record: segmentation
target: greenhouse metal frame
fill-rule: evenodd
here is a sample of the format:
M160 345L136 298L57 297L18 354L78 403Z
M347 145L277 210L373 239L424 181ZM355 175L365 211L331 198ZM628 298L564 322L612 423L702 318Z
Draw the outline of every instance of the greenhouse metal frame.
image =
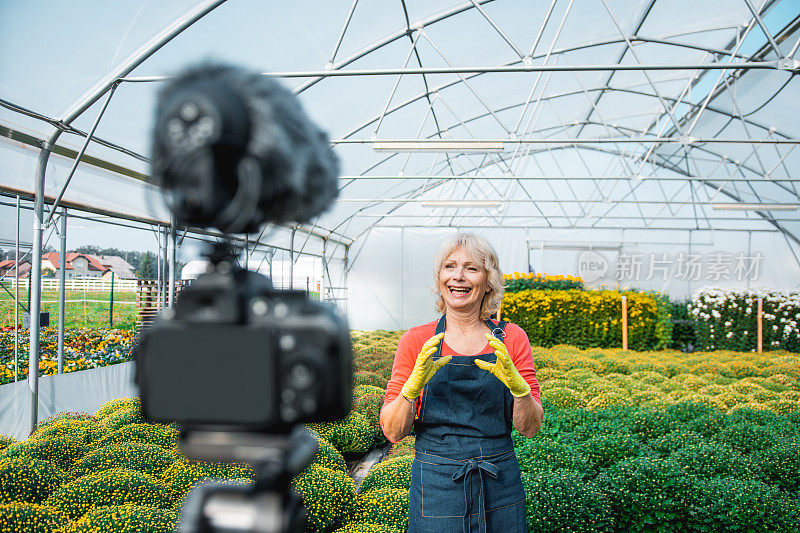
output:
M136 117L109 116L111 110L131 107L152 94L177 66L203 58L192 50L205 31L215 36L214 16L227 10L252 32L241 14L255 8L288 26L316 28L290 47L286 63L273 50L272 36L263 36L265 48L243 54L244 62L291 84L313 118L320 114L344 167L337 204L311 224L275 227L254 237L240 236L249 251L279 249L321 257L326 270L330 261L340 261L350 321L356 327L407 327L426 308L424 268L409 273L409 257L431 257L430 237L467 229L488 232L503 256L513 246L504 270L528 268L530 247L590 250L593 243L612 242L612 247L669 245L684 249L706 245L698 236L730 246L760 244L773 252L774 265L766 282L800 285L800 174L799 85L800 9L787 0L694 3L663 0L631 2L554 0L534 6L509 1L395 2L394 12L357 0L336 6L341 16L335 21L315 11L218 1L186 2L169 10L179 14L168 21L143 4L133 19L145 12L149 24L135 39L125 40L135 21L124 31L110 68L98 76L76 72L80 82L56 98L67 110L26 93L26 82L16 82L13 69L0 78L0 192L7 197L33 199L32 279L40 279L44 230L59 220L63 256L67 216L114 217L113 223L150 227L158 234L159 260L170 264L169 279L174 288L175 249L186 235L215 240L221 234L193 229L177 231L164 208L137 198L128 204L119 200L132 191L149 191L145 137L127 143L127 128L144 131ZM31 297L30 368L38 367L40 293L34 282ZM32 373L30 381L34 422L38 378ZM162 64L150 62L173 46L178 50ZM0 204L5 214L14 209L13 200ZM119 186L117 201L102 197ZM391 269L382 281L370 272ZM3 39L16 50L13 33ZM62 160L55 171L51 154ZM700 9L696 18L683 10ZM385 309L383 316L364 308ZM270 24L279 40L282 30Z

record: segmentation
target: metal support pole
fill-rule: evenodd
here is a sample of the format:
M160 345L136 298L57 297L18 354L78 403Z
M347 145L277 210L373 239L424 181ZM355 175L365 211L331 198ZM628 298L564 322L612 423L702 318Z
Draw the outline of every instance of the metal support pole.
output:
M168 300L168 241L167 228L165 227L159 231L163 231L164 236L163 240L161 253L163 254L162 269L161 280L162 278L162 285L160 286L161 296L161 309L167 308Z
M245 235L244 257L244 269L246 270L248 269L249 257L249 236Z
M62 131L56 130L43 145L38 158L34 192L35 198L34 203L33 240L31 252L31 267L29 280L30 310L28 385L30 394L30 433L36 429L38 422L38 377L41 292L42 240L44 229L43 223L44 217L45 177L47 164L51 151Z
M294 262L295 261L294 256L294 246L295 240L296 228L292 229L290 244L290 261L289 284L289 288L290 290L294 288L293 284Z
M623 295L622 298L622 349L627 351L628 347L628 325L627 314L627 297Z
M757 322L757 352L762 354L763 348L763 297L758 297Z
M544 275L545 269L545 255L544 246L544 242L543 240L540 246L541 256L541 261L539 267L539 271L543 273ZM619 283L618 281L618 285L617 289L619 289Z
M114 83L108 92L107 97L82 146L79 152L75 158L72 166L57 197L51 206L50 213L45 224L47 226L53 219L55 212L65 193L88 146L98 126L101 119L109 104L119 83Z
M161 244L162 230L158 226L156 235L157 237L157 283L156 292L158 313L162 308L162 299L161 295L162 279L162 261Z
M17 216L15 250L15 283L14 328L14 382L18 381L19 341L18 313L19 307L19 251L20 229L20 196L16 195L16 202ZM30 291L30 282L29 289Z
M63 208L61 216L60 245L59 285L58 306L58 374L63 374L64 354L65 311L65 290L66 268L66 250L67 208Z
M349 269L349 251L350 245L345 245L344 256L344 269L342 281L343 293L347 294L348 289L348 285L347 280ZM346 306L349 300L349 299L344 301ZM342 298L344 299L344 295Z
M109 312L109 328L113 328L113 316L114 294L114 272L112 269L111 276L111 289L110 293Z
M175 295L176 291L175 284L176 251L176 229L174 219L169 227L170 235L169 244L170 244L169 267L169 297L168 304L169 308L174 308Z
M422 75L488 73L503 73L560 72L632 71L691 70L721 70L735 68L744 70L749 69L769 69L776 70L780 68L776 61L740 61L725 63L641 63L625 64L621 63L599 64L540 64L521 65L517 64L493 66L457 66L435 67L393 68L327 70L289 71L272 71L267 74L277 78L317 78L409 75ZM122 78L122 81L142 83L162 81L165 76L132 76Z
M326 257L328 239L323 239L322 252L322 273L320 283L320 301L324 301L326 272L328 271L327 256Z
M693 230L689 229L688 234L688 256L691 256L692 252L692 231ZM687 276L687 291L689 295L690 299L692 294L691 285L691 276Z
M763 32L767 38L770 44L778 59L782 59L783 57L779 47L770 33L758 12L753 5L750 0L745 0L745 2Z
M274 283L273 278L273 261L275 252L275 248L271 249L272 253L269 256L268 264L269 268L269 275L270 281Z

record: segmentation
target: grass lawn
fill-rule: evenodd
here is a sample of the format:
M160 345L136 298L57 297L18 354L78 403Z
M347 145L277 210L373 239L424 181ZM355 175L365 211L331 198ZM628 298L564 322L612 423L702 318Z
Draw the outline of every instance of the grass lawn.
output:
M109 327L109 309L110 291L65 291L66 306L65 327ZM135 292L114 291L113 328L134 329L137 315L135 301L136 296ZM13 289L11 294L0 288L0 327L13 327L14 307ZM50 323L56 326L58 318L58 291L43 291L41 297L41 312L50 312ZM20 289L19 297L23 306L27 307L28 291ZM22 307L19 311L19 323L22 323Z

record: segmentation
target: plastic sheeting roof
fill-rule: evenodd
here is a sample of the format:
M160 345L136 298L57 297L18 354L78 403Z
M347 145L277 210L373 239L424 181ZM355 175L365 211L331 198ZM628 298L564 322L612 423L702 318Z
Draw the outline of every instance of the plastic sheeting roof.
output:
M799 65L800 6L791 0L612 0L528 2L516 1L351 0L276 4L256 1L202 2L190 1L113 3L89 0L79 3L5 3L0 10L0 106L0 190L32 192L39 141L47 138L57 126L65 130L57 144L77 153L106 101L109 87L116 87L87 152L97 160L79 165L64 200L128 216L165 221L167 214L144 183L154 98L163 78L189 64L208 59L228 61L281 77L298 93L310 116L328 131L344 164L340 200L314 224L314 230L347 242L362 240L375 227L517 227L541 236L558 229L579 231L584 242L597 230L647 230L656 242L673 230L749 230L782 232L790 249L800 243L800 211L713 209L714 203L797 204L800 176ZM504 142L501 153L376 153L372 142L398 140L487 140ZM130 71L121 69L176 20L206 8L209 12ZM67 153L50 158L45 192L57 196L73 162ZM427 202L466 201L492 204L430 207ZM83 102L93 102L69 124L65 122ZM287 233L270 232L270 238L287 243Z

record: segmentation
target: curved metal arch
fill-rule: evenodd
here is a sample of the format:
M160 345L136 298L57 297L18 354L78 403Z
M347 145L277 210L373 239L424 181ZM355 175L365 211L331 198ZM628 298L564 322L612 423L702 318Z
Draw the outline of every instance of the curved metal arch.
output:
M619 156L626 155L621 151L612 149L607 146L585 145L581 145L577 144L563 145L547 148L539 148L533 149L530 153L538 154L552 151L565 150L577 150L581 149L603 153L608 155ZM673 172L677 167L667 160L663 164L656 161L648 161L649 164L662 168ZM477 166L467 170L465 174L472 172L491 166L491 164ZM740 167L754 173L758 173L753 169L745 165L740 165ZM679 171L678 175L689 176L685 171ZM710 154L722 159L718 154L705 150ZM506 161L510 160L511 156L502 158ZM451 179L458 179L459 175L454 175ZM656 154L664 160L663 154ZM602 181L602 175L595 178ZM508 180L515 180L512 175ZM570 180L566 176L562 179ZM696 180L699 181L707 181L705 180Z
M226 1L227 0L206 0L193 9L173 21L154 37L128 56L120 65L113 69L92 88L81 97L64 113L61 122L69 124L108 91L111 86L116 83L118 79L127 75L148 58L166 44Z
M350 64L411 33L416 29L431 25L489 2L492 0L477 0L473 2L468 2L423 20L410 24L391 34L368 45L360 51L330 66L330 70L338 70ZM644 42L655 43L705 51L711 53L737 57L746 57L731 51L691 44L674 42L663 39L634 35L628 38L604 39L579 45L552 50L552 54L556 55L583 49L626 42L626 39L632 42ZM435 89L429 90L395 107L386 109L383 114L361 125L344 135L343 138L347 138L384 116L423 98L430 98L431 94L459 83L463 83L484 73L476 73L469 75L465 75L452 82L443 84ZM299 94L325 78L318 77L309 80L295 89ZM518 59L500 64L506 66L520 64L522 60ZM531 56L532 59L544 58L547 54L539 54Z
M768 222L800 246L800 237L781 225L770 216L761 211L755 211L761 216L764 221ZM696 181L710 188L721 193L738 202L743 200L734 193L719 187L710 181L700 179ZM687 172L678 166L667 161L659 162L651 161L650 163L684 176L688 176ZM592 150L607 153L607 154L621 156L622 152L605 147L587 146L581 146L582 149ZM576 147L570 146L554 147L550 150L569 149L576 149ZM739 165L756 174L757 171L744 165ZM661 154L656 154L663 157Z
M529 155L544 153L549 151L573 149L582 149L600 152L610 155L624 155L623 152L589 144L581 144L578 140L576 143L547 148L536 148L529 151ZM797 198L800 198L793 190L787 188L781 184L776 182L781 180L763 180L754 179L741 181L752 181L756 183L768 183L776 186L784 190ZM673 167L664 153L654 152L667 164L661 164L655 161L649 161L650 164L669 170L673 170L679 167ZM724 156L704 146L692 146L691 149L697 150L709 154L719 161L726 161ZM740 162L736 166L755 175L762 175L757 169ZM482 165L484 166L472 168L469 172L473 172L491 165ZM713 180L704 180L700 179L699 182L709 183ZM680 175L688 176L687 172L681 171ZM725 181L724 177L713 181ZM598 176L596 180L602 180L602 176ZM563 179L570 179L567 176ZM715 189L719 185L714 185ZM507 178L513 180L513 177Z
M695 150L707 153L715 158L714 160L722 161L726 160L725 155L717 152L708 148L708 144L689 145L689 150ZM800 199L800 195L795 191L784 186L780 181L786 181L779 178L770 180L762 180L754 178L750 180L747 179L742 181L752 181L758 183L769 183L781 188L792 195ZM590 142L584 143L577 139L568 145L562 143L562 147L567 148L587 148L595 145ZM633 134L638 133L638 130L624 126L614 124L610 127L625 134ZM738 167L754 174L764 176L760 171L744 163L736 163ZM590 120L568 124L571 126L586 125L607 126L604 123ZM539 133L559 129L563 129L561 125L535 130ZM541 153L547 151L547 149L532 149L528 153ZM656 151L662 158L669 159L665 154ZM758 140L753 139L753 144L759 144ZM603 179L601 176L596 179Z
M489 3L495 0L476 0L474 4L470 1L422 20L409 24L382 38L369 43L365 47L342 60L329 66L328 70L338 70L388 45L417 30L434 24L456 15ZM718 54L742 58L742 54L734 54L730 51L686 43L676 43L662 39L637 36L633 36L629 39L633 42L646 42L666 44ZM626 42L623 38L601 40L561 49L554 49L550 55L610 44L616 44ZM301 84L295 89L298 94L325 79L323 77L315 77ZM520 64L521 59L500 64L506 66ZM529 56L533 59L545 57L546 53ZM709 31L716 28L702 30Z
M367 45L361 50L330 66L330 70L338 70L378 50L383 47L412 33L414 29L424 27L446 19L465 11L477 8L470 0L460 5L430 17L406 26L390 34ZM295 90L298 94L303 92L323 79L322 77L315 77L298 86ZM475 0L478 5L487 4L495 0Z
M755 211L762 217L763 221L768 222L800 246L800 238L791 231L781 225L771 217L760 211ZM668 162L650 161L651 164L661 167L681 175L688 176L686 171ZM601 147L593 146L582 146L583 149L592 150L612 155L619 156L623 155L622 151L615 150L605 146ZM371 229L386 217L379 217L365 228L359 235L353 238L356 240L367 231ZM740 197L733 193L721 188L719 192L738 202L742 201ZM702 184L717 191L718 186L709 181L703 180L697 180ZM431 190L449 181L444 179L438 181L425 190ZM551 148L550 150L556 150L577 149L577 147L571 145ZM365 206L346 218L342 223L352 218L358 213L372 206ZM481 165L466 170L465 174L477 171L487 165ZM395 206L390 212L399 208L407 203L404 199L397 199L399 206ZM501 159L507 160L511 157L504 157L500 154ZM546 151L544 148L536 151L541 152ZM752 169L748 168L749 171L756 172ZM458 179L457 175L451 179ZM513 176L508 179L513 181Z
M212 10L222 4L226 0L207 0L177 19L129 56L118 66L113 69L92 88L67 109L59 122L67 126L118 83L119 78L129 73L159 49ZM42 147L38 157L34 188L35 198L35 214L33 223L32 267L29 278L36 281L31 288L29 351L29 368L38 368L39 348L39 315L41 300L40 287L38 282L41 278L41 262L45 185L45 176L49 156L63 130L57 125ZM36 371L29 375L31 430L35 429L38 419L38 379Z
M800 237L781 225L772 217L761 211L756 211L757 214L762 217L764 221L768 222L797 244L800 245ZM725 195L737 202L742 202L742 199L736 194L724 189L718 187L709 181L703 180L699 180L700 183ZM686 176L688 174L679 167L672 165L670 169L673 171Z
M364 49L335 64L332 69L339 69L413 32L415 28L427 26L474 8L473 4L469 2L410 25L404 30L400 30L382 39L375 41ZM717 54L746 59L747 56L727 50L687 43L672 42L666 39L635 35L629 39L634 42L654 43L704 51ZM111 76L107 76L74 105L73 108L66 112L67 117L76 111L78 116L108 89L109 83L114 81ZM8 102L7 108L49 123L65 132L85 137L86 133L66 122L66 118L56 119L25 110ZM566 47L554 50L552 54L560 54L588 48L623 43L623 38L600 40L570 47ZM422 98L428 98L435 92L465 80L456 80L455 82L447 83L419 95L398 106L387 109L387 115ZM95 141L102 145L140 160L147 160L144 156L105 139L94 137ZM316 78L296 88L297 92L301 92L325 78ZM376 120L372 119L368 122L364 123L344 136L345 139ZM93 100L82 110L76 110L82 100ZM476 73L463 76L467 80L486 73ZM535 54L532 59L543 58L545 54ZM520 63L520 61L512 61L502 65L512 65ZM479 4L489 3L495 0L481 0ZM216 4L223 4L225 0L219 0ZM643 95L654 96L647 93L638 93ZM603 89L588 89L591 91ZM564 96L575 93L565 93Z
M760 216L800 245L800 239L793 233L780 225L762 212L756 211ZM689 176L684 170L671 164L667 161L651 161L650 164L675 172L680 175ZM581 145L580 148L618 156L624 155L620 151L611 149L605 146L601 147L589 145ZM379 223L384 217L378 218L353 239L356 240L367 231ZM363 207L344 219L342 225L364 210L373 206L369 205ZM550 150L578 149L577 145L566 145L550 148ZM475 167L467 170L465 174L475 171L490 165L497 164L497 161L493 161L488 164ZM715 190L719 187L707 180L697 180L702 184ZM723 161L723 156L703 147L702 151L710 154ZM431 190L447 182L449 180L439 180L425 190ZM736 195L725 190L719 191L737 201L742 201ZM760 174L757 170L743 164L738 166L755 174ZM406 203L402 199L398 199L399 205L393 208L390 212L398 209ZM370 168L374 168L397 154L392 154ZM530 151L528 157L532 153L549 151L541 148ZM504 157L501 153L499 157L501 161L508 161L512 157ZM476 116L465 120L465 122L476 120ZM483 113L479 116L486 117L488 113ZM663 160L663 154L657 154ZM696 149L701 149L701 147L692 147ZM457 179L457 175L452 178ZM513 180L513 176L508 179ZM519 106L524 104L516 104Z
M463 82L459 80L454 80L436 87L426 92L420 93L386 110L384 116L396 112L434 94L444 89L448 88ZM657 97L650 93L633 89L603 86L597 86L586 88L584 92L608 91L621 92L655 98ZM376 115L352 129L340 138L346 139L351 137L362 130L380 120L381 115ZM584 90L575 90L541 97L541 100L546 101L583 94ZM687 100L664 96L664 99L674 103L679 103L689 105L695 110L699 104ZM735 119L739 117L725 110L708 105L706 109L726 116ZM744 122L769 132L770 127L745 117ZM493 109L494 112L500 112L522 106L525 102ZM462 122L466 123L489 116L488 112ZM788 139L793 136L776 130L775 133ZM468 80L482 73L478 73L463 77Z
M396 156L398 154L392 154L385 157L381 160L373 164L360 175L362 175L378 167ZM466 124L491 116L487 111L462 120ZM573 91L542 98L548 100L555 98L570 96L583 93L583 91ZM526 103L522 102L500 108L496 108L494 112L501 112L520 107ZM618 91L645 96L653 96L648 93L631 89L614 89ZM728 112L707 106L706 109L732 118L737 118ZM747 123L764 130L769 131L768 127L757 122L745 119ZM681 103L697 107L696 103L680 100ZM775 131L776 133L788 139L792 137L790 135ZM664 97L672 102L679 102L676 98ZM363 124L360 128L363 129L375 120ZM597 88L587 89L593 91L600 91L604 88ZM756 174L760 174L758 171L745 167ZM721 159L721 155L708 151ZM434 136L445 130L441 130L437 133L433 133ZM349 182L342 187L343 188L353 182ZM546 131L546 129L536 131ZM403 106L407 104L399 104Z
M776 96L792 81L791 75L782 86L781 86L755 110L744 115L738 114L728 113L728 121L717 131L721 131L734 121L737 120L744 123L745 129L748 124L759 125L748 119L748 115L756 112L762 108ZM681 123L685 124L689 122L694 118L696 123L699 114L703 112L703 108L695 106L688 110L681 118ZM725 86L717 85L711 93L707 95L706 101L711 102L724 93L728 84L728 80L725 80ZM751 55L750 58L764 57L771 50L769 43L765 43L762 47ZM781 30L781 34L791 30L795 23L800 19L800 15L798 15ZM667 135L674 135L678 128L674 123L665 133ZM756 20L752 20L750 25L752 26ZM737 107L734 100L734 108ZM705 109L710 109L707 105ZM782 136L791 137L781 134ZM790 191L794 193L796 196L796 192Z
M769 183L780 188L799 199L800 197L797 192L778 182L781 180L763 180L753 179L747 181L752 181L756 183ZM723 156L716 152L707 148L707 146L691 146L689 150L697 150L714 156L721 161L724 160ZM763 176L763 173L741 162L737 163L737 167L748 171L754 174ZM664 154L654 151L657 154L664 159Z

